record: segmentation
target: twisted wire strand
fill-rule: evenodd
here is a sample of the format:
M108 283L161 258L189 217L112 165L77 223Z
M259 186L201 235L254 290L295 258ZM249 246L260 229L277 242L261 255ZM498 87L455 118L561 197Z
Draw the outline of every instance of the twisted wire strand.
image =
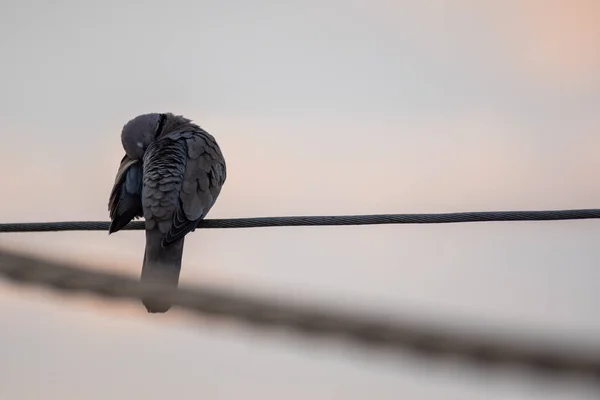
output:
M317 216L258 217L253 218L207 219L199 222L198 229L215 229L302 226L332 226L355 225L404 224L424 224L478 222L523 221L575 220L580 219L600 219L600 209L574 209L572 210L525 211L502 211L447 213L423 214L387 214L365 215ZM0 232L45 232L68 231L107 231L111 222L97 221L65 221L63 222L7 223L0 224ZM144 230L144 221L133 221L122 229L127 230Z
M418 355L432 357L455 356L489 367L500 364L516 364L543 373L557 372L582 374L600 382L600 349L586 351L585 355L561 351L557 348L535 349L499 341L485 340L442 332L435 329L421 327L409 321L393 320L355 313L351 314L320 308L295 305L281 301L270 301L250 296L230 293L202 286L174 289L154 284L149 284L118 274L82 269L67 264L55 262L0 249L0 277L11 282L38 286L66 293L86 293L105 298L123 300L141 299L166 300L192 313L214 315L263 328L276 327L287 328L303 336L316 337L330 336L340 339L351 339L353 343L363 345L376 345L398 350L408 350Z

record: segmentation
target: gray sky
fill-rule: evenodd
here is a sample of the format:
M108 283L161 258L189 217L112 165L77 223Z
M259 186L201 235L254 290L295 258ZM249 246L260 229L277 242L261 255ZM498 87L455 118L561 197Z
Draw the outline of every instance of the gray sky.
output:
M218 139L228 164L228 180L209 218L264 216L582 208L598 208L600 74L599 3L593 0L413 1L239 1L53 2L4 0L0 5L0 133L0 167L3 173L1 221L108 220L107 199L123 152L119 136L123 123L142 112L170 111L191 117ZM539 381L519 371L491 373L449 363L416 363L381 353L372 355L330 342L304 342L291 337L243 330L217 321L191 319L176 309L163 316L148 316L140 304L120 304L81 298L72 299L0 283L0 399L25 399L236 398L391 399L589 399L597 395L571 381ZM196 231L186 240L182 284L207 283L270 295L401 315L502 335L524 335L532 341L567 340L598 345L598 221L557 222ZM1 235L1 245L139 276L144 242L142 232L73 232Z

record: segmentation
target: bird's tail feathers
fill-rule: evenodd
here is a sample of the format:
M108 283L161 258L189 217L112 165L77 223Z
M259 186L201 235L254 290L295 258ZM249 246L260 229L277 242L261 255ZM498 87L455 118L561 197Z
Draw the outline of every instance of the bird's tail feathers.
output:
M183 238L165 247L162 246L162 240L163 236L158 229L146 230L146 244L144 258L141 275L141 281L148 283L157 283L174 287L175 289L178 285L182 261L184 238ZM165 313L170 309L171 304L167 302L148 299L142 299L142 302L149 313Z

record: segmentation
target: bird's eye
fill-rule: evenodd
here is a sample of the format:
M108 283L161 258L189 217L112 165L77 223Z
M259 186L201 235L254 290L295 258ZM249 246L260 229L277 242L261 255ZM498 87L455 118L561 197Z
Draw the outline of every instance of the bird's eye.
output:
M141 142L137 142L136 144L139 148L143 148L143 143Z

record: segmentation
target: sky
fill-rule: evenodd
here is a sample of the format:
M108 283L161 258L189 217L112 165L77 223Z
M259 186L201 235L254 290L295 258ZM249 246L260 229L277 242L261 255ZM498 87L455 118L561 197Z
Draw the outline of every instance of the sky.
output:
M438 0L204 1L2 1L0 5L0 168L2 175L0 222L108 220L107 200L123 151L119 137L124 122L146 112L172 112L188 116L216 137L227 161L228 179L208 218L272 216L597 208L599 199L600 95L600 3L594 0ZM336 227L308 227L197 231L186 238L181 285L205 284L267 296L414 319L435 326L542 343L566 343L598 349L599 221L575 221ZM452 362L425 362L380 351L372 353L332 341L305 341L294 336L251 330L217 320L195 317L175 309L164 315L148 315L141 304L109 302L86 297L63 297L48 291L0 283L0 399L124 399L205 398L376 399L593 399L598 389L576 379L542 380L517 369L488 370ZM105 232L1 234L0 246L139 277L145 241L142 231L127 231L108 236Z

